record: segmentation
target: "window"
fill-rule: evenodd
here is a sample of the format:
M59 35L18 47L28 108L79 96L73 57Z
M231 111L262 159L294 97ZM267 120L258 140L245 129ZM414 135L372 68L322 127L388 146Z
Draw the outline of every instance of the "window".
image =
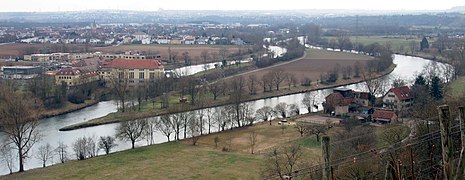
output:
M129 79L134 79L134 72L130 72L129 75Z
M139 79L144 79L144 74L145 76L144 72L139 72Z
M119 72L118 74L118 78L121 79L125 78L124 77L124 72Z
M150 78L151 79L155 79L155 73L154 72L150 72L150 76L149 74Z
M144 69L139 69L139 71L144 71Z
M134 69L129 69L129 71L134 71Z
M394 98L395 96L396 95L389 94L388 97Z

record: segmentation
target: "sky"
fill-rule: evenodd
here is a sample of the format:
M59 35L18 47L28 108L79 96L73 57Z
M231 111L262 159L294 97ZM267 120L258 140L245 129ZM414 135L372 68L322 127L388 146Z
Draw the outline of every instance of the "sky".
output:
M355 9L378 10L444 10L456 6L465 6L465 1L461 0L384 0L290 0L230 0L226 1L220 0L0 0L1 4L0 8L0 12L35 12L58 11L71 11L88 10L105 9L128 10L151 11L155 11L159 9L172 10L281 10L304 9Z

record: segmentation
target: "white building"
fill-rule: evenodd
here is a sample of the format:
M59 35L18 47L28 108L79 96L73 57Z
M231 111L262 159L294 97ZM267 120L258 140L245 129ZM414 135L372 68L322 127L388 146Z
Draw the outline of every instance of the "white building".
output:
M393 88L389 90L389 91L383 98L383 103L384 107L385 107L398 111L404 110L412 105L413 101L413 97L411 89L407 86L403 86L401 87Z
M150 36L143 32L137 32L132 35L135 37L135 40L139 41L143 41L142 40L147 38Z
M142 38L142 42L141 40L142 44L151 44L151 38L144 38L143 40Z

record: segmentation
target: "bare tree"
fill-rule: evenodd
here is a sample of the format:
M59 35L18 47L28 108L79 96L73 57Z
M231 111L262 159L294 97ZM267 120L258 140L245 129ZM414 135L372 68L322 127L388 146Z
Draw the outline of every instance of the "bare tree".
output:
M118 145L115 142L115 138L111 136L100 136L99 141L99 149L103 149L107 155L110 153L111 149L112 149Z
M212 133L211 132L211 129L214 124L213 115L213 108L207 108L206 111L207 120L208 130L208 134Z
M241 107L241 105L242 101L246 99L247 95L244 90L245 83L245 79L241 76L237 77L235 77L232 79L230 89L231 87L230 101L232 104L234 108L236 117L235 118L238 127L241 127L242 126L241 121L241 116L240 118L241 112L240 113Z
M189 118L188 130L189 128L190 139L193 145L195 146L200 138L201 132L200 134L201 125L199 120L195 118L191 118L190 120Z
M128 95L129 82L129 78L127 73L121 70L118 70L117 74L113 74L109 77L110 87L116 95L120 102L122 112L126 112L126 104L129 94Z
M275 179L277 176L281 179L285 179L285 177L291 177L294 170L303 165L302 152L300 145L292 145L288 147L274 148L271 152L266 155L266 166L264 171L264 175L269 179Z
M172 123L171 124L174 131L176 141L180 140L179 133L180 135L181 130L183 127L183 121L182 114L180 113L174 113L176 114L172 114L171 119Z
M214 113L213 116L215 122L217 123L218 127L218 132L223 131L224 131L226 127L229 120L226 116L227 113L225 112L227 111L225 107L219 107L217 108L216 108Z
M249 143L251 151L251 154L254 154L254 151L255 147L258 142L258 135L255 131L251 131L250 133L249 131Z
M287 74L282 70L279 69L279 70L272 71L273 82L275 86L277 91L279 91L279 88L282 82L287 78Z
M297 79L295 75L290 73L287 73L286 77L286 81L288 85L288 89L291 89L292 84L295 88L296 87L297 81Z
M187 66L191 65L191 59L189 55L189 52L186 51L182 53L182 55L184 59L184 64Z
M294 115L299 115L300 113L300 107L295 103L291 104L290 104L288 108L289 110L289 115L293 116Z
M263 107L259 109L256 111L256 115L258 118L264 120L262 121L267 121L269 120L271 126L271 120L273 113L273 108L272 108L269 106L263 106Z
M247 87L249 91L250 96L251 95L255 95L256 93L256 86L258 82L256 75L253 74L248 76Z
M376 75L370 72L368 72L364 71L363 73L362 71L362 78L370 95L374 97L377 96L383 95L388 89L388 80L385 78L377 78ZM371 100L374 101L374 100L375 99ZM374 102L371 103L374 104Z
M95 157L99 154L98 153L99 150L97 146L96 137L94 136L90 137L87 137L86 144L85 148L87 149L86 151L88 154L90 158Z
M307 109L309 114L310 113L312 112L312 108L316 106L317 107L315 104L316 97L317 93L316 91L309 91L311 92L306 92L303 99L302 98L302 103Z
M253 108L250 104L246 103L242 103L240 106L240 112L239 110L241 122L243 125L247 125L246 124L250 126L254 124L253 123L257 120L256 119L254 115L254 111L255 112Z
M205 109L200 109L196 111L196 114L198 118L199 122L199 128L198 126L200 133L200 135L203 135L204 126L203 128L204 123ZM196 117L192 117L195 119L196 119Z
M280 102L282 103L278 103L274 108L274 111L283 118L286 118L287 116L288 104L283 102Z
M156 124L156 129L166 136L168 141L169 143L170 141L170 137L173 132L174 132L173 119L172 120L171 115L168 114L166 115L162 115L159 120Z
M144 120L134 120L132 121L122 121L120 125L116 130L117 134L115 135L122 140L127 140L131 142L132 148L133 150L135 146L135 142L140 141L142 137L143 133L143 132L146 127L147 122Z
M38 126L38 119L40 110L42 106L32 99L31 100L31 95L12 92L8 90L4 90L4 92L0 93L0 122L1 132L3 132L8 144L13 144L15 149L17 150L19 161L19 172L24 172L24 162L33 146L40 138L39 132L37 128Z
M313 125L309 125L307 130L308 135L316 135L317 142L320 142L320 138L321 134L327 133L326 132L327 129L326 126L315 124Z
M219 95L223 93L222 92L223 88L222 87L223 83L219 82L215 83L212 83L208 85L208 88L210 92L213 96L213 99L216 100Z
M218 143L222 140L217 136L215 136L214 140L215 146L215 150L218 146Z
M187 138L187 133L189 126L190 121L192 121L192 119L195 119L195 114L191 111L187 111L189 112L182 112L177 114L179 119L180 119L183 124L182 123L183 130L184 132L183 131L184 138Z
M36 155L35 155L37 159L41 161L42 163L42 167L46 167L47 162L52 160L53 156L53 149L49 143L45 144L47 145L43 145L38 148L38 151Z
M269 92L272 91L273 83L273 78L270 73L266 73L268 74L263 75L261 78L260 82L259 82L263 88L264 93L265 92Z
M5 162L6 165L9 170L10 174L14 173L13 172L14 165L13 163L15 156L14 158L13 151L13 147L12 147L8 144L4 144L0 146L0 153L2 158L1 160Z
M68 160L68 152L67 150L68 146L66 145L61 141L59 141L58 146L55 150L59 157L60 162L63 163Z
M307 124L302 122L296 122L296 123L295 127L301 136L302 137L308 132L309 128Z
M87 138L85 137L80 137L82 138L78 138L73 144L73 150L76 156L77 160L83 160L87 158L88 156L87 147L86 149L87 143Z
M143 135L147 142L147 145L151 145L154 144L154 133L156 128L157 120L159 119L155 118L149 118L151 119L146 119L147 124L146 127L143 132Z
M207 62L208 57L209 59L209 52L207 50L203 50L200 55L204 62L205 65Z
M175 52L171 52L171 57L173 65L174 63L175 65L178 57L179 52L173 51Z

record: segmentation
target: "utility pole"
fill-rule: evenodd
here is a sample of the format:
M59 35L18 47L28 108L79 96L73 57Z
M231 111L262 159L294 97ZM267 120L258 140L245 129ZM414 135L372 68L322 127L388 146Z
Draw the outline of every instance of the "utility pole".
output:
M414 160L413 149L413 145L410 145L410 154L411 168L412 180L413 180L417 179L415 178L414 167Z
M450 128L450 110L448 105L442 105L438 107L439 120L440 124L441 137L442 153L443 174L443 178L446 180L453 179L452 175L451 156L452 151L451 147Z
M460 153L459 162L457 166L457 171L455 175L455 179L458 180L463 180L464 178L465 161L465 157L464 153L465 149L465 132L464 128L465 122L465 113L464 106L463 108L462 106L458 108L458 116L460 128L461 136L461 149Z
M323 136L322 139L322 143L321 145L322 149L323 163L324 161L323 172L323 180L330 180L332 175L331 176L330 155L329 146L330 140L329 136Z

